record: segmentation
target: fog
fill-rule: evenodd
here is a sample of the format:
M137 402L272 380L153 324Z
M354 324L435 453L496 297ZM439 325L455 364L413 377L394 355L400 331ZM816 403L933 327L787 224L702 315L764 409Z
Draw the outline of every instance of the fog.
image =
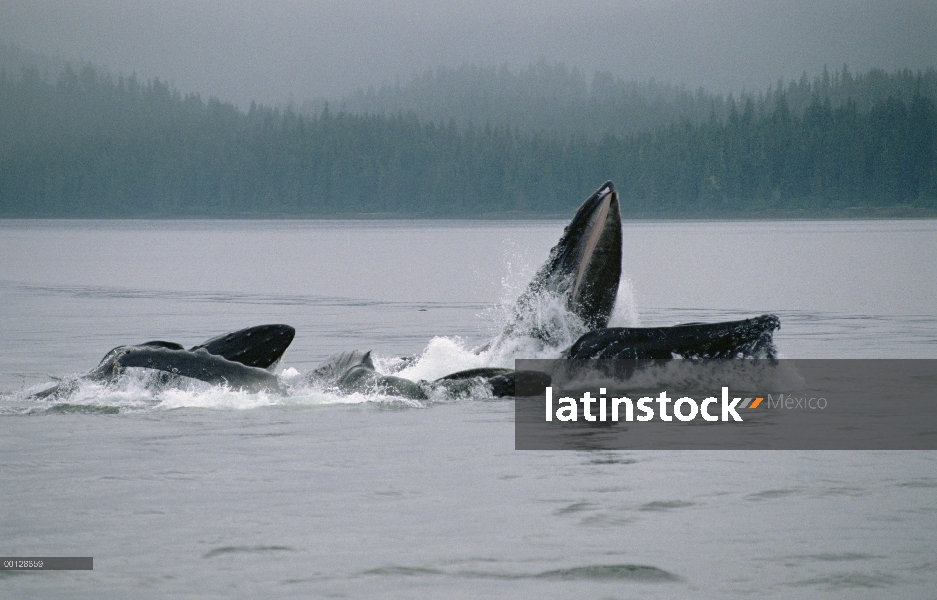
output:
M16 45L25 50L101 65L114 72L161 77L185 92L194 91L244 105L252 100L274 105L317 97L336 97L360 87L396 81L436 66L456 67L464 63L523 67L542 58L580 68L588 75L600 69L626 79L656 79L724 92L760 89L778 80L848 65L853 72L875 67L920 69L937 63L937 3L926 0L716 1L580 0L576 2L484 0L470 3L447 0L290 1L204 0L198 2L175 0L6 0L0 4L0 43Z

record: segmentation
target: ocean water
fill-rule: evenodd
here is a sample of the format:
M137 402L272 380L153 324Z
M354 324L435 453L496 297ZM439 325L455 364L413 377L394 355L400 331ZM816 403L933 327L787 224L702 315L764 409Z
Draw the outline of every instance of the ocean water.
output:
M111 347L159 338L191 345L223 332L263 323L289 323L298 333L280 366L286 376L310 370L333 352L371 348L380 360L406 354L421 357L407 375L427 378L478 365L471 349L490 340L566 223L554 221L0 221L0 467L0 554L8 556L94 556L92 572L0 573L0 598L97 597L640 598L931 598L937 586L937 454L931 452L515 452L512 401L482 397L411 402L386 397L340 396L305 389L286 397L244 393L203 385L153 391L142 374L112 389L86 385L66 401L30 401L27 393L93 368ZM788 358L937 358L937 221L625 222L624 280L613 320L622 326L735 319L773 311L782 320L775 342ZM511 354L485 358L508 365Z

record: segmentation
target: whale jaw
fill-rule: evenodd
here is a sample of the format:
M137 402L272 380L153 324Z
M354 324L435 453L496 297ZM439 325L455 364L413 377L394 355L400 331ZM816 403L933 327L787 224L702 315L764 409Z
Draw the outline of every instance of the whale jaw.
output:
M551 251L548 259L529 286L527 293L545 290L565 297L568 310L579 317L591 329L606 327L615 302L621 274L622 234L620 209L618 195L610 181L604 184L582 204L559 240Z
M558 302L564 311L574 316L580 324L574 326L576 337L585 331L605 328L615 305L621 274L622 258L622 230L618 195L611 182L606 182L582 204L556 244L551 250L547 260L515 303L512 316L499 337L500 341L517 335L539 339L549 346L563 345L569 322L556 331L554 325L543 326L543 315L537 314L545 301Z
M606 326L614 306L621 275L622 237L620 207L617 193L613 188L611 182L607 182L588 199L579 210L557 245L563 268L553 271L575 273L568 294L568 309L583 320L590 329L602 328Z

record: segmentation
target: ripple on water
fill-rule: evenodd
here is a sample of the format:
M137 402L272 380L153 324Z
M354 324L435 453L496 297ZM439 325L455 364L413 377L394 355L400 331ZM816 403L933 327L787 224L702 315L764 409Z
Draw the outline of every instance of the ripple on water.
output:
M602 456L591 459L588 463L594 465L619 464L626 465L635 464L638 462L634 459L626 458L615 456Z
M811 561L836 562L869 560L871 559L882 558L877 556L863 553L844 552L840 553L823 553L810 555L806 555L804 558Z
M47 408L38 408L29 410L29 414L120 414L120 407L116 406L110 406L83 404L74 404L64 403L62 404L56 404Z
M800 587L817 587L829 591L834 591L859 588L870 589L888 587L899 582L895 576L885 573L878 573L843 572L839 573L833 573L799 581L791 584Z
M594 510L599 507L595 504L587 502L576 502L560 509L553 514L560 515L572 514L581 512Z
M435 575L443 575L447 573L439 569L423 567L397 566L389 566L372 569L362 572L362 575L406 576Z
M655 512L663 512L671 510L693 506L695 503L683 501L676 500L672 501L654 501L641 505L637 510Z
M679 577L666 571L653 566L628 564L614 564L610 565L592 565L546 571L535 576L541 579L579 580L626 580L650 582L661 582L678 581Z
M221 555L245 553L258 553L277 552L284 551L291 552L296 551L292 548L287 546L273 545L268 546L226 546L213 549L203 555L203 559L210 559Z
M801 489L795 489L791 488L789 489L776 489L766 490L756 493L748 495L747 499L752 501L773 500L771 499L781 498L800 493Z
M896 484L896 487L919 488L937 488L937 479L927 478L921 478Z
M451 572L434 567L404 566L397 565L381 567L361 572L361 575L378 576L401 576L405 577L422 576L438 576L442 575L480 579L512 580L537 579L572 581L576 580L601 581L670 582L681 581L679 576L654 566L630 564L606 564L602 565L588 565L550 570L534 573L523 573L503 571L484 571L476 570Z

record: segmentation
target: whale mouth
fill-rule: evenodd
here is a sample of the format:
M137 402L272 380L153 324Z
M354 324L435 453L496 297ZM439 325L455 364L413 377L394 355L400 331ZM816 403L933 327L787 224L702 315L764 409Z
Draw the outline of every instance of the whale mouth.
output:
M579 259L575 277L569 295L569 304L571 309L582 317L584 321L603 319L602 323L593 323L593 326L602 327L606 324L615 300L621 271L621 221L618 195L611 183L607 182L593 196L597 196L584 227L583 241L578 246ZM607 303L609 305L605 316L595 313L603 313ZM591 311L592 319L587 317Z
M565 296L568 310L578 316L589 329L601 328L606 326L615 302L621 275L622 234L620 208L617 192L610 181L604 184L582 204L552 251L550 257L531 285Z
M561 347L567 345L587 331L606 327L615 304L622 271L622 228L618 195L610 181L604 184L582 203L557 243L551 250L549 256L514 305L511 316L501 333L492 343L497 346L509 339L537 339L546 347Z

